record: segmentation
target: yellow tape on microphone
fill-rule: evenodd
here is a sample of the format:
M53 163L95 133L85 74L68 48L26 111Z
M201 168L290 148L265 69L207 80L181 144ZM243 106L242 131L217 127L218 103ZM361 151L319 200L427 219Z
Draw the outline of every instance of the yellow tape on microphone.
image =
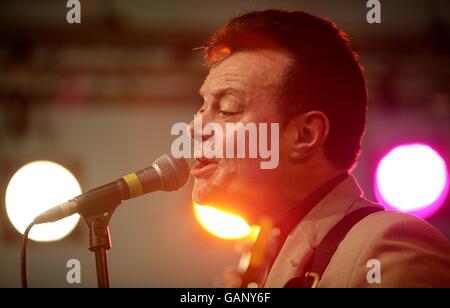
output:
M142 190L142 186L140 181L136 173L132 173L123 177L123 178L127 184L130 192L130 197L136 197L142 195L143 191Z

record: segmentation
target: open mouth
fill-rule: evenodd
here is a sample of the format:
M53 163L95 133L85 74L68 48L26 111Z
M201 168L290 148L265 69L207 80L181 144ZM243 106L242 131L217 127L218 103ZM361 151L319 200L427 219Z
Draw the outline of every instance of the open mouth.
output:
M211 176L214 172L218 166L218 161L208 159L204 158L197 158L195 163L191 169L191 174L196 178L205 178Z

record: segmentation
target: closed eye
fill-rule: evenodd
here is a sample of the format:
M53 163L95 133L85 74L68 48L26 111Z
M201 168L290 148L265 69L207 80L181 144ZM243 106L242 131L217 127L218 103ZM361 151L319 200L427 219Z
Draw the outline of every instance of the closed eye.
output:
M241 112L237 112L223 111L219 111L220 114L224 116L231 116L239 114Z

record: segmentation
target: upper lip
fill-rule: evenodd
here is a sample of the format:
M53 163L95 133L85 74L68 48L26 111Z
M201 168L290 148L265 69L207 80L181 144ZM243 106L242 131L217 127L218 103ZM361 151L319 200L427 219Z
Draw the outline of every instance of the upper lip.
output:
M196 160L198 163L203 164L218 163L218 161L213 159L209 159L204 157L197 157Z

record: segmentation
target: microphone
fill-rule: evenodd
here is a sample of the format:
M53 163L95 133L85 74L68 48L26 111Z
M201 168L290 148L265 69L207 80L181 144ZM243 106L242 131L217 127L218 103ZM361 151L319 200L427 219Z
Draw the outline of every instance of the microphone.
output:
M164 154L153 162L151 166L129 174L115 181L93 189L70 200L54 207L36 217L32 223L39 224L54 222L77 213L85 215L111 212L123 200L131 199L138 196L156 191L174 191L179 189L187 183L190 173L189 166L184 158L175 158L169 154Z

